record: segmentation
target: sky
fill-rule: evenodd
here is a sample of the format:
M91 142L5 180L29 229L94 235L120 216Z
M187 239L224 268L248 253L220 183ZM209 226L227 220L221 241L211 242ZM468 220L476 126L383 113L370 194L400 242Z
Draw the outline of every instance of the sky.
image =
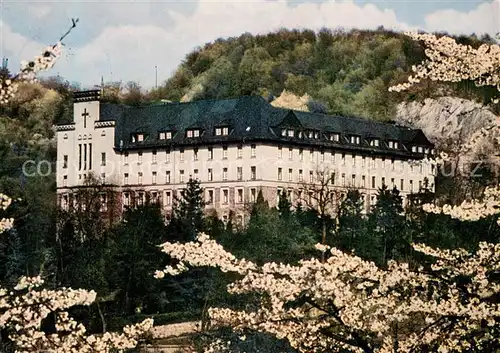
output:
M152 1L142 0L57 0L30 1L20 0L0 0L0 56L9 58L9 70L18 72L20 60L29 60L40 53L49 44L54 44L71 24L71 18L79 18L79 24L63 42L65 46L63 54L50 74L60 75L68 81L80 83L82 88L90 88L101 83L101 76L106 81L137 81L145 90L155 86L155 65L159 85L170 76L188 53L197 47L221 37L238 36L246 31L254 34L265 33L282 28L305 28L317 30L323 27L344 28L374 29L381 25L389 29L404 31L410 30L441 31L456 34L494 34L500 31L500 0L390 0L363 1L357 0L192 0L177 1L161 0Z

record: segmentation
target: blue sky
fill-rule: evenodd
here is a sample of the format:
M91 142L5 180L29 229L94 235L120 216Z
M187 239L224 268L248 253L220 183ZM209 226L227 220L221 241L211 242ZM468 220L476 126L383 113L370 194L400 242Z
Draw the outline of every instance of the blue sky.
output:
M59 74L69 81L78 81L86 88L99 83L102 75L106 81L137 81L145 88L153 87L155 78L154 67L158 65L158 78L160 82L168 78L189 51L219 37L237 36L244 32L265 33L282 27L318 29L322 27L366 28L371 29L382 25L387 28L402 30L446 31L457 34L488 33L493 35L500 30L500 0L475 1L471 0L451 1L408 0L376 1L305 0L297 1L275 0L254 0L238 1L220 0L176 1L58 0L33 1L15 0L3 0L0 4L0 56L9 58L9 68L15 72L21 59L29 59L36 55L48 44L54 43L67 28L72 17L80 17L80 23L67 39L65 52L50 74Z

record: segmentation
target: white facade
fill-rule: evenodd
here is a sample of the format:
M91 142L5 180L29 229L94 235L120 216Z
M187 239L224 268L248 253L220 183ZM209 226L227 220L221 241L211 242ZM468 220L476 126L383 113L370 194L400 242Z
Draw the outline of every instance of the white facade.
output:
M298 191L302 184L312 181L317 170L326 170L335 176L334 187L359 187L365 198L366 207L374 203L378 188L384 183L391 188L396 185L403 197L410 193L418 191L426 178L431 189L434 185L435 167L429 159L413 162L407 159L357 154L351 152L332 149L328 150L317 147L302 147L298 145L273 142L219 144L180 147L123 151L115 148L115 121L99 121L99 101L89 101L74 103L74 124L57 126L57 188L60 195L70 194L75 187L82 186L86 177L92 174L122 193L122 205L130 204L134 198L144 199L147 193L162 204L167 215L171 209L175 194L185 186L190 177L200 179L208 203L207 210L215 208L221 218L225 218L231 209L235 211L240 222L245 216L245 206L254 201L260 189L272 207L276 205L278 190Z

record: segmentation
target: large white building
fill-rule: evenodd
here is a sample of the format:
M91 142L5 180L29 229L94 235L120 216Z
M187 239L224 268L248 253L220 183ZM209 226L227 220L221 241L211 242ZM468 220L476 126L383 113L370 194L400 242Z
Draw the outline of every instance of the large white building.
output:
M214 208L223 219L231 210L235 211L239 221L244 221L246 206L253 202L261 190L271 206L276 205L277 194L284 189L291 194L305 183L314 182L317 171L327 169L332 176L332 185L339 188L358 187L363 195L367 209L374 203L378 188L384 184L390 187L396 186L404 197L419 190L426 181L432 189L434 184L433 146L421 131L357 118L333 116L276 108L259 96L181 103L165 103L136 107L99 102L99 90L74 93L74 121L57 126L57 188L60 202L64 206L72 201L71 195L92 174L119 194L120 208L143 202L146 198L157 200L168 215L173 205L174 197L186 184L190 177L199 179L205 191L207 210Z

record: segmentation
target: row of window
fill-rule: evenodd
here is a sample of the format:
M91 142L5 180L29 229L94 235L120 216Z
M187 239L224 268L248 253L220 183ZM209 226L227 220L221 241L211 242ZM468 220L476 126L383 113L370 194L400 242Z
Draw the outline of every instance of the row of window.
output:
M158 134L158 140L171 140L174 135L174 131L160 131ZM185 135L188 138L195 138L200 137L202 133L201 129L187 129ZM131 136L131 142L134 143L139 142L143 142L146 137L146 133L133 133ZM217 127L214 132L216 136L227 136L229 133L229 127Z
M250 166L250 180L257 180L256 168L255 166ZM243 167L237 167L237 180L242 182L243 178ZM186 175L185 170L179 170L179 182L182 183L186 182L185 175ZM226 166L222 171L222 180L227 182L228 178L228 169ZM165 179L165 183L170 185L171 181L171 172L166 170ZM194 168L193 174L189 177L199 181L199 170ZM213 169L209 167L207 181L213 181ZM157 184L157 177L158 175L156 171L152 171L152 184ZM124 185L129 185L129 173L124 173ZM143 176L143 172L138 172L138 184L142 184Z

